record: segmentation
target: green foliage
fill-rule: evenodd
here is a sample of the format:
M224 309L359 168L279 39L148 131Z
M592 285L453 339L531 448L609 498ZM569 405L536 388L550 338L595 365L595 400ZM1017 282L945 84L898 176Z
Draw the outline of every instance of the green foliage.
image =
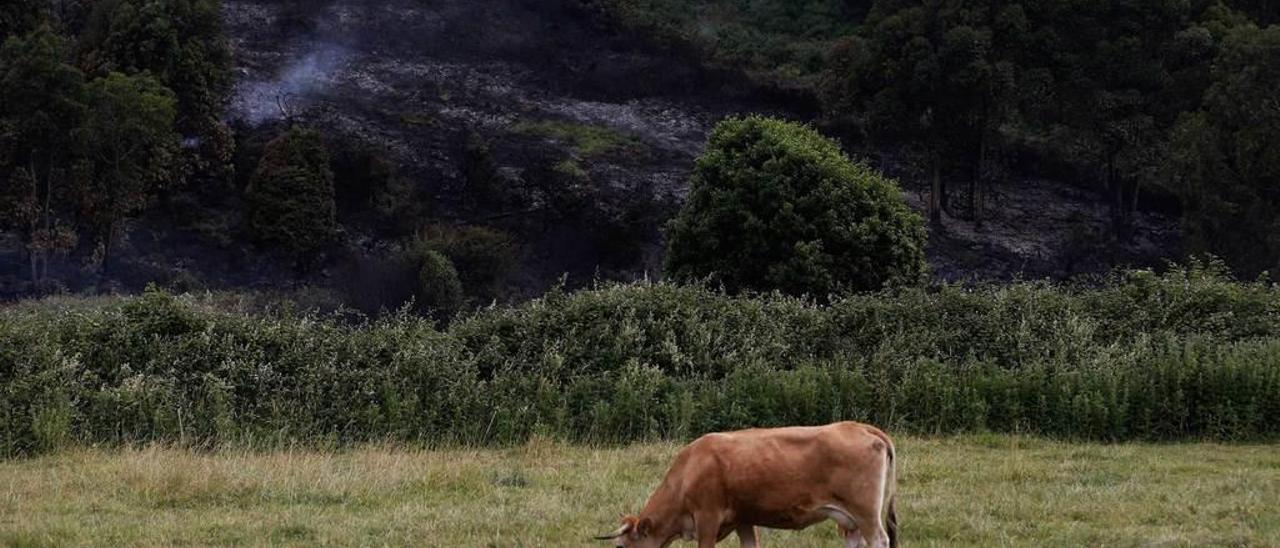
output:
M1166 174L1184 203L1184 223L1191 251L1216 253L1230 260L1234 267L1246 272L1280 269L1280 199L1273 190L1280 184L1280 114L1274 107L1274 91L1280 84L1280 26L1261 29L1248 24L1228 34L1213 65L1212 82L1200 112L1182 115L1174 131Z
M68 251L75 243L75 234L70 224L73 210L67 173L80 148L74 138L74 132L83 121L86 111L83 77L76 69L64 63L67 53L65 42L47 24L24 36L11 38L0 47L0 95L4 100L0 105L0 230L13 230L20 234L31 258L31 274L33 281L40 281L42 265L46 271L49 253Z
M192 155L193 167L204 173L227 175L234 147L229 130L220 120L233 82L231 51L221 26L221 0L103 0L94 4L86 28L80 37L81 64L91 75L118 72L129 74L149 72L174 92L177 102L177 128L183 135L197 139L197 154Z
M176 93L183 124L196 124L221 113L221 106L232 83L230 50L221 29L221 2L216 0L105 0L95 4L89 25L81 37L83 65L93 72L152 73Z
M501 297L503 284L516 268L518 261L516 245L510 234L491 228L475 226L456 227L447 225L434 225L427 228L421 236L417 245L423 252L434 251L449 259L456 268L462 284L470 295L485 303Z
M494 159L488 142L479 132L472 130L467 133L464 147L461 169L465 183L469 206L476 208L487 208L493 210L502 211L513 205L514 197L510 182L500 172Z
M122 229L121 221L142 210L154 196L174 181L179 138L174 129L176 111L173 93L149 75L127 76L116 72L90 82L86 89L87 116L76 134L86 148L86 153L76 169L77 196L81 215L92 232L99 238L104 266L109 263L111 247Z
M347 137L335 137L327 140L334 180L335 198L339 217L346 223L364 220L395 235L411 234L421 227L421 219L427 217L430 204L387 158L385 152L358 139Z
M330 168L330 158L321 135L317 131L294 127L268 144L246 191L248 203L247 222L250 231L261 241L294 254L312 254L334 239L337 229L333 174Z
M447 320L460 311L465 303L464 289L457 270L449 258L437 251L427 250L422 255L418 279L417 304L422 310L441 320Z
M579 0L582 5L620 26L650 34L663 46L682 45L700 50L715 64L744 70L758 82L784 89L803 89L813 84L822 69L823 60L833 41L852 33L872 4L871 0L759 0L748 2L737 0Z
M41 156L39 163L50 162L46 158L55 152L48 148L67 147L67 135L79 122L84 113L82 92L83 78L79 71L64 63L67 53L66 42L46 24L27 35L13 38L5 42L0 50L0 92L5 100L0 105L0 115L9 122L11 133L9 137L20 150L14 152L14 160L19 162L33 155Z
M46 19L49 3L45 0L6 0L0 7L0 44L4 43L8 38L21 36L37 28Z
M581 220L590 216L593 208L601 198L601 190L592 179L590 173L575 160L548 158L526 170L522 179L531 191L528 201L538 203L545 217L558 221L568 221Z
M596 179L577 159L553 157L546 158L525 171L521 178L527 192L524 201L531 204L545 227L558 227L568 231L567 237L596 261L592 268L625 270L632 275L646 248L659 239L659 228L675 209L671 200L646 181L634 181L629 184L608 184Z
M895 184L845 156L836 144L806 127L765 117L724 120L713 132L692 176L689 200L670 227L666 272L678 279L710 278L733 292L748 290L773 291L823 298L832 295L919 283L923 276L925 235L920 217L906 206Z
M1276 439L1280 434L1280 296L1271 284L1231 282L1212 269L1195 266L1160 275L1139 271L1117 276L1089 289L1028 282L1004 287L919 289L844 299L823 307L787 297L732 298L698 287L642 284L615 286L568 295L556 291L520 307L488 309L437 332L431 321L405 315L364 324L285 314L251 315L214 308L210 302L151 291L137 298L92 302L57 300L13 306L0 315L0 455L30 454L70 443L234 443L246 439L316 445L386 439L432 442L510 443L541 434L582 441L616 441L687 436L728 428L818 423L840 419L867 420L901 433L1008 432L1090 439Z
M84 7L81 2L43 3L39 11L23 1L3 9L29 9L33 21L50 20L27 34L6 40L0 59L0 145L0 207L8 212L3 227L19 232L30 255L32 280L38 282L47 274L50 255L71 250L81 232L96 239L93 260L109 266L114 242L124 229L122 221L143 211L154 198L176 187L198 168L210 175L230 161L230 132L219 120L230 81L230 56L221 34L219 4L208 0L153 2L112 0L96 3L94 20L79 38L81 64L88 69L91 82L67 62L72 56L65 39L53 30L76 30ZM179 134L195 137L201 151L199 157L181 152ZM9 20L8 11L0 11L0 19Z

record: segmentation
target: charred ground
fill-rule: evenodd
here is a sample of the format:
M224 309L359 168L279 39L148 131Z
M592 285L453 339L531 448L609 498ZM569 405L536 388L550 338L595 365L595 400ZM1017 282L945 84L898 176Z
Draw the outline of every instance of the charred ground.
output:
M179 287L240 288L326 287L362 308L394 307L412 292L412 268L400 257L427 225L482 226L511 234L520 263L491 298L508 299L539 293L565 276L570 287L589 283L595 278L628 279L657 275L662 256L661 227L681 202L688 174L712 124L726 116L757 111L799 120L815 119L809 98L770 91L737 71L703 65L695 48L655 43L631 31L619 30L583 11L577 3L521 0L333 0L326 2L224 1L224 25L234 52L236 84L227 111L238 142L236 183L229 188L204 189L164 203L134 224L112 272L88 275L72 260L64 261L60 277L68 290L135 290L152 281ZM1106 202L1092 191L1045 181L1021 180L991 189L989 213L980 227L955 211L931 231L929 256L935 278L953 280L1076 275L1123 265L1156 265L1179 252L1177 223L1170 215L1140 211L1131 239L1120 243L1108 236ZM293 123L322 130L332 150L342 233L332 248L311 261L286 260L246 236L240 214L241 194L265 143ZM480 200L468 173L479 140L503 198ZM12 295L21 292L19 252L6 244L0 261ZM910 170L893 168L914 207L924 209L923 184Z

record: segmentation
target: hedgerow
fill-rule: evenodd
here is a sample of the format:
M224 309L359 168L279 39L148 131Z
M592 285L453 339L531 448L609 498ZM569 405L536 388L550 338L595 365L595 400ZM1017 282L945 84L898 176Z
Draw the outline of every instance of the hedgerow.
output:
M703 287L647 283L608 286L570 294L555 290L525 305L484 310L458 319L446 330L406 313L375 320L239 311L219 304L220 298L147 292L141 296L106 300L45 300L11 306L0 312L0 456L33 454L72 444L178 443L199 446L242 443L338 444L384 440L429 444L507 444L541 434L576 441L608 443L660 438L685 438L713 430L851 419L869 421L895 432L936 433L994 431L1101 440L1274 440L1280 432L1280 295L1271 283L1236 283L1213 270L1195 266L1159 275L1140 272L1121 274L1086 287L1033 282L984 287L947 286L850 297L824 306L780 295L730 296Z

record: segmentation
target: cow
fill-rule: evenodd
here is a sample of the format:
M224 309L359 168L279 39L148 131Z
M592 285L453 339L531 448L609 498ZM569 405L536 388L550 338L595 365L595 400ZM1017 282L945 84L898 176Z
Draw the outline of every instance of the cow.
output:
M676 456L667 473L638 515L624 515L619 529L595 539L612 541L617 548L661 548L679 539L696 540L699 548L711 548L735 531L743 548L758 548L756 527L799 530L828 519L835 521L846 548L897 548L895 449L891 438L878 428L855 422L840 422L824 426L757 429L708 434L685 446Z

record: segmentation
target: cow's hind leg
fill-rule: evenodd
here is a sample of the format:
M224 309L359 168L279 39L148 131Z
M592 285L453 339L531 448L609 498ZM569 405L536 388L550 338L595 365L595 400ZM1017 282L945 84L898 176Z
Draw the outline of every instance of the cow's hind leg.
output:
M849 494L847 507L853 520L857 522L859 531L870 548L891 548L890 537L885 527L884 510L888 500L889 493L887 489L894 475L891 449L882 440L876 440L873 445L874 449L882 454L883 459L878 481L873 483L874 488L869 490L864 488Z
M759 548L760 545L758 539L756 528L751 525L740 525L736 531L740 541L742 548Z
M887 532L881 527L876 527L865 536L866 540L869 544L870 548L890 548L889 538Z
M854 518L859 524L858 532L870 548L890 548L889 538L881 518L880 505L876 504L868 508L862 508L854 511Z

